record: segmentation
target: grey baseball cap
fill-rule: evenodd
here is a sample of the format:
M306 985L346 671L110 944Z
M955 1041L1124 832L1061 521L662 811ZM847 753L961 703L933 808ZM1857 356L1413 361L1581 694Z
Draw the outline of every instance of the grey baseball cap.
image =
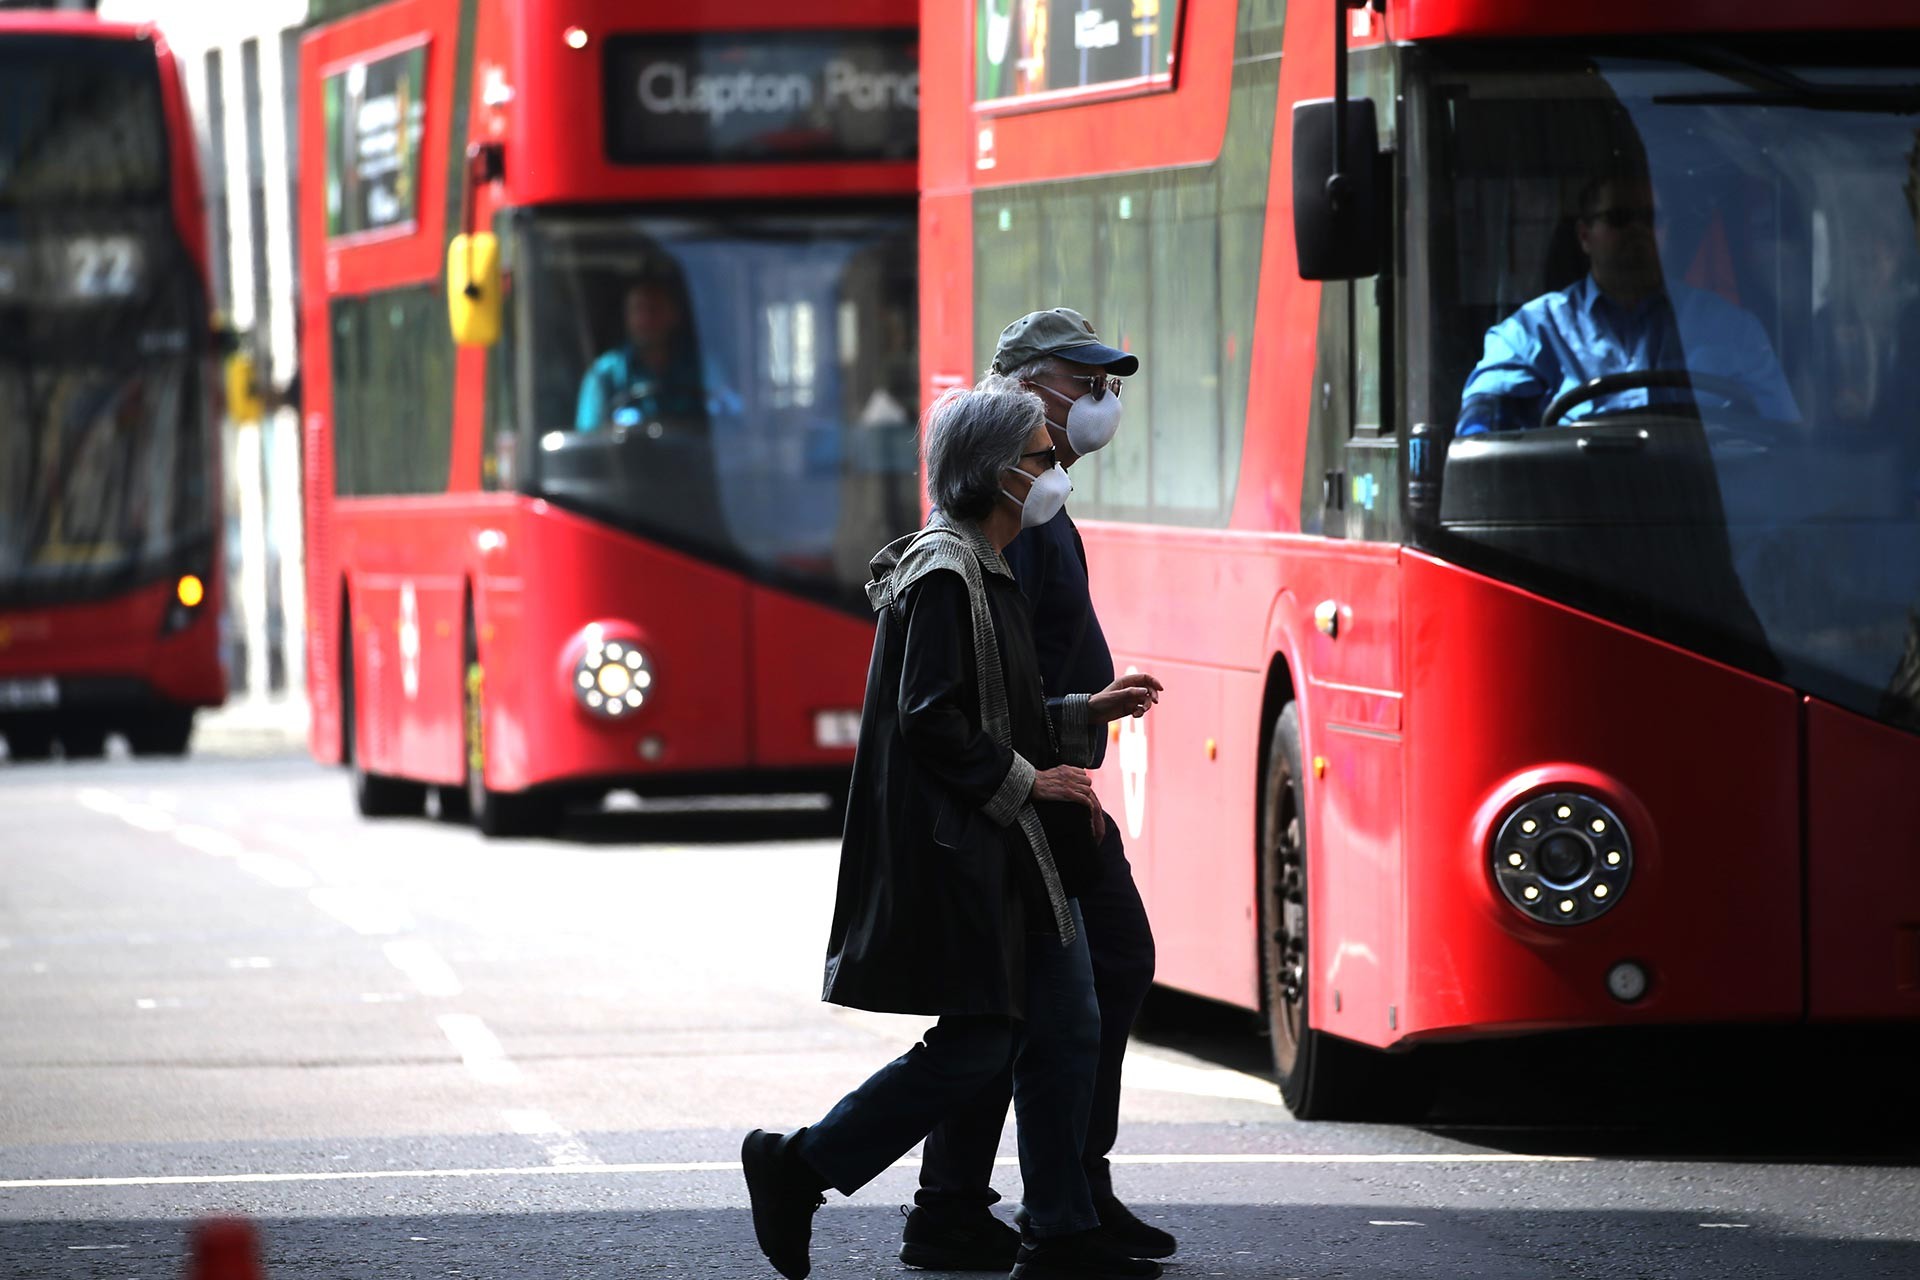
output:
M1080 313L1064 306L1032 312L1009 324L1002 332L991 365L994 373L1007 374L1040 357L1054 356L1088 365L1102 367L1108 372L1122 377L1134 375L1139 366L1138 357L1098 341L1093 325Z

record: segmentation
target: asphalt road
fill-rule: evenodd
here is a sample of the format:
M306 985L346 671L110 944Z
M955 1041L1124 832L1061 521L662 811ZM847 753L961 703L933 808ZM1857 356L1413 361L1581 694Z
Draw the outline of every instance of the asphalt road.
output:
M188 1226L201 1215L245 1214L261 1226L270 1277L772 1277L754 1246L735 1158L744 1129L804 1124L913 1037L919 1022L838 1012L816 1000L836 849L816 818L777 813L605 814L577 821L563 840L483 843L468 829L424 819L367 824L351 816L343 778L293 756L0 767L0 1277L179 1277ZM1813 1085L1799 1068L1735 1091L1692 1058L1637 1058L1574 1077L1509 1057L1463 1059L1455 1068L1478 1083L1448 1104L1475 1122L1408 1127L1295 1123L1257 1071L1261 1051L1241 1018L1162 999L1131 1056L1117 1183L1139 1212L1182 1238L1170 1275L1200 1277L1920 1277L1920 1148L1858 1108L1846 1127L1827 1125L1825 1103L1853 1074L1842 1061ZM816 1277L903 1276L893 1252L913 1169L900 1166L851 1201L833 1197L816 1222ZM1681 1109L1625 1127L1594 1095L1672 1077ZM1531 1101L1505 1112L1488 1073L1517 1072ZM1880 1086L1912 1096L1915 1071L1897 1066ZM1018 1198L1009 1127L1001 1189ZM1705 1126L1688 1126L1701 1098L1721 1100Z

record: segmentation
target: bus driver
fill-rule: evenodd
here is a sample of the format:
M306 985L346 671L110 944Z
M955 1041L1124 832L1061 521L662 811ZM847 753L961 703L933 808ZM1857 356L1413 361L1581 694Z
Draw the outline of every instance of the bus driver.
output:
M1575 229L1591 271L1577 283L1534 299L1487 332L1482 359L1464 385L1456 436L1541 426L1544 411L1559 394L1605 375L1644 370L1676 370L1733 379L1750 390L1760 415L1778 421L1796 421L1799 414L1765 331L1752 314L1710 292L1664 278L1652 188L1645 173L1629 171L1597 177L1581 191ZM1652 399L1689 400L1687 391L1637 387L1597 396L1569 411L1575 417L1643 407Z
M679 290L673 281L649 275L630 283L623 296L624 343L597 358L581 382L576 409L576 430L591 431L610 425L627 425L665 420L685 425L703 424L707 410L707 391Z

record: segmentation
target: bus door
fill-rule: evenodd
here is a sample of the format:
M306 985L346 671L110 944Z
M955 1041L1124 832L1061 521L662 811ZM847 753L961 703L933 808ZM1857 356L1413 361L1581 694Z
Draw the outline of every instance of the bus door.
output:
M1403 956L1401 807L1403 751L1399 562L1392 546L1399 536L1399 450L1391 369L1394 269L1391 261L1379 277L1324 283L1302 510L1305 530L1354 544L1349 551L1333 545L1295 589L1300 605L1314 616L1305 659L1305 751L1310 777L1309 847L1319 850L1308 872L1315 918L1345 921L1339 953L1316 954L1310 967L1327 984L1314 1003L1315 1025L1358 1041L1381 1043L1394 1038L1401 1019L1396 996ZM1391 51L1373 48L1352 54L1353 95L1376 97L1383 149L1392 146ZM1333 945L1324 933L1313 940L1317 949Z

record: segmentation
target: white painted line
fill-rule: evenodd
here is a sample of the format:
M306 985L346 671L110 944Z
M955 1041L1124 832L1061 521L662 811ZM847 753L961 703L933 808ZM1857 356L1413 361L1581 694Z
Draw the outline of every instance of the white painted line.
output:
M117 816L123 821L139 829L157 833L167 833L175 829L177 821L173 815L153 806L134 802L127 802L122 805Z
M1369 1225L1379 1227L1425 1227L1424 1223L1407 1220L1369 1220Z
M176 997L163 997L161 998L138 998L135 1002L136 1008L143 1010L170 1009L183 1007L183 999Z
M312 890L308 897L314 906L339 920L355 931L370 936L400 933L412 928L412 919L405 909L386 895L364 889L341 887L323 887Z
M243 851L235 862L241 869L275 887L289 889L308 889L316 883L315 877L308 871L289 860L276 855L252 851Z
M0 1190L202 1185L232 1185L391 1180L469 1179L591 1174L613 1176L683 1173L736 1173L742 1168L738 1161L706 1162L636 1163L590 1166L524 1166L516 1167L182 1175L0 1180ZM1507 1155L1416 1155L1287 1155L1260 1157L1209 1155L1170 1157L1139 1156L1118 1158L1126 1163L1238 1164L1243 1163L1302 1164L1375 1163L1453 1164L1589 1162L1593 1157ZM1017 1157L1001 1157L995 1164L1016 1165Z
M118 1244L108 1244L104 1245L90 1245L68 1246L69 1251L103 1251L126 1250L129 1246Z
M384 951L389 961L406 975L422 995L433 997L453 997L462 993L462 984L453 970L430 943L421 939L402 939L385 943Z
M1697 1225L1702 1228L1713 1229L1750 1229L1751 1224L1747 1223L1719 1222L1704 1222Z
M178 810L178 798L175 792L159 789L149 789L147 793L148 802L152 805L170 812Z
M211 828L194 824L181 824L175 828L173 835L177 841L189 847L216 857L239 858L244 852L244 846L237 838L228 833Z
M547 1153L551 1164L558 1167L599 1166L604 1162L573 1134L560 1127L550 1114L542 1110L508 1110L504 1114L509 1126L514 1132L534 1139Z
M437 1021L472 1075L484 1083L497 1084L512 1084L520 1079L520 1069L506 1056L503 1046L478 1016L469 1014L442 1014Z
M269 957L257 956L229 958L227 962L228 969L239 970L262 970L274 968L274 963Z
M1278 1107L1284 1106L1279 1090L1272 1081L1211 1065L1190 1064L1149 1053L1129 1053L1123 1061L1123 1088L1175 1093L1184 1095L1250 1101Z
M99 788L85 788L76 792L75 799L83 807L108 816L119 817L125 804L117 795Z

